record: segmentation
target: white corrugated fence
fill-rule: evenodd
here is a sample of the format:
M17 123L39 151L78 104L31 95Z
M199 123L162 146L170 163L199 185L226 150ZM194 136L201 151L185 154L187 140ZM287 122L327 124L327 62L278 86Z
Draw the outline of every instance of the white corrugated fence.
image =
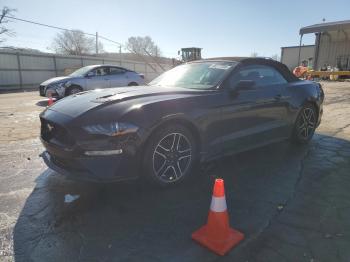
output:
M70 71L75 68L79 68L83 66L97 64L109 64L116 65L136 71L145 75L146 82L150 81L163 72L162 66L166 71L174 66L171 63L167 64L161 64L161 67L155 63L149 63L137 61L121 60L111 59L104 57L82 56L67 56L52 54L9 51L0 50L0 90L30 89L37 87L42 82L50 78L57 76L63 76L65 72Z

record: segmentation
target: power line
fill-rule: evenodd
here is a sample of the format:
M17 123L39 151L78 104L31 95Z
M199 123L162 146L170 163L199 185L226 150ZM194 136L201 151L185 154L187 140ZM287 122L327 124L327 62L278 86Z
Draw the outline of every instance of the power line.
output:
M103 36L99 36L100 38L105 40L116 44L120 46L122 46L124 45L120 43L113 40L107 38Z
M7 18L20 21L29 23L46 27L51 28L57 29L60 30L69 31L73 32L77 30L74 30L70 29L54 26L37 22L28 20L15 17L9 16L4 16ZM84 32L81 33L92 36L95 36L95 34L88 33Z
M24 19L6 15L4 17L15 20L32 24L46 27L60 30L73 32L78 30L69 29L61 27L55 26L37 22L35 21ZM113 43L119 46L120 48L123 47L129 50L130 51L127 47L119 42L112 40L99 34L95 33L95 34L84 32L80 30L79 31L86 35L92 36L98 38L102 39L109 42ZM97 40L96 43L97 45Z
M118 45L119 47L119 51L120 57L121 59L121 50L122 46L133 53L134 53L142 58L147 64L153 68L144 58L144 57L132 50L131 50L125 46L118 42L105 37L100 35L96 32L95 34L87 33L80 30L79 31L86 35L96 37L96 54L98 54L98 38L100 38L110 42ZM74 30L56 26L54 26L29 20L5 15L6 18L15 20L28 23L45 27L50 28L66 31L68 31L73 32L78 30ZM149 56L153 58L150 54ZM156 63L159 65L159 64L157 61ZM161 66L160 67L163 69Z
M93 36L96 40L96 47L95 45L96 53L97 56L98 52L98 40L99 38L117 45L119 46L119 54L121 58L122 47L126 48L128 51L129 49L120 43L116 41L110 39L106 37L100 35L96 32L95 34L83 32L84 31L78 30L80 31L84 34L86 35ZM75 30L69 29L61 27L49 25L48 24L40 23L35 21L19 18L11 16L4 16L7 18L19 21L28 23L45 27L50 28L66 31L73 32L77 30Z
M24 22L32 24L46 27L60 30L73 32L77 30L69 29L61 27L50 25L29 20L24 19L11 16L4 16L7 18ZM121 43L115 41L100 35L98 35L98 38L100 38L115 44L119 45L120 47L123 46ZM96 34L88 33L80 30L83 34L91 36L96 37Z

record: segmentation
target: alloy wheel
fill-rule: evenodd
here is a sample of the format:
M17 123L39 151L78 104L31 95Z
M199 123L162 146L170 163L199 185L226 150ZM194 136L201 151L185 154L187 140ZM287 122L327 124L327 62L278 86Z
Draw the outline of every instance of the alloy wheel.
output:
M299 119L298 128L298 136L304 139L308 139L313 133L315 129L316 121L314 110L311 108L308 107L304 108Z
M69 93L70 93L70 95L76 94L82 91L79 90L81 89L76 88L72 88Z
M171 133L163 137L156 146L153 153L153 170L157 177L164 182L169 183L174 182L178 180L185 174L189 167L191 163L192 155L192 148L191 144L186 136L180 133Z

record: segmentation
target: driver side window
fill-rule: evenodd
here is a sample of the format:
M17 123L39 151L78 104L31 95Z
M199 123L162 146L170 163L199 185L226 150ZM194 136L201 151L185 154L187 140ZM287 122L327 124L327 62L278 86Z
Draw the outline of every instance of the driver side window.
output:
M108 74L109 72L108 68L106 67L101 67L97 68L91 71L92 75L95 76L104 76Z
M264 65L250 65L244 67L233 75L231 76L229 80L230 86L236 86L239 81L244 80L251 80L255 82L255 86L260 87L266 86L270 85L283 84L287 83L287 81L277 70L272 67Z

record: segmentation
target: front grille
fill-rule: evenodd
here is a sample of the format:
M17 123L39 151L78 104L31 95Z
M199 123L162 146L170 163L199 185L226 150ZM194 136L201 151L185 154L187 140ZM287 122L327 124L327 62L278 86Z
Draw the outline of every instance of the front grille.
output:
M57 143L61 144L65 146L73 146L75 142L72 136L68 133L66 129L57 124L42 118L41 119L41 136L44 141L58 144Z
M39 93L41 96L45 96L45 86L41 85L39 87Z

